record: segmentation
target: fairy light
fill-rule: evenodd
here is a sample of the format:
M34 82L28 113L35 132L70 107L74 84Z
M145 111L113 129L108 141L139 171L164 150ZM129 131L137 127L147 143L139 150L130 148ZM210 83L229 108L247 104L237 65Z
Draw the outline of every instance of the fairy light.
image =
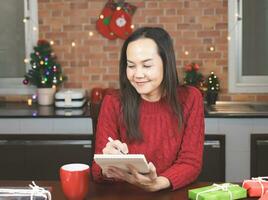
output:
M34 26L33 29L33 31L37 31L37 27Z
M209 49L209 51L215 51L215 47L214 46L210 46Z
M25 64L28 64L29 63L29 59L25 58L24 61Z
M228 36L227 39L229 42L231 40L231 36Z
M133 24L129 27L132 29L134 29L135 26Z
M50 42L50 45L54 45L54 41L52 39Z
M71 44L72 47L75 47L76 45L75 41L74 43L73 41Z
M100 19L104 19L104 15L100 15L99 19L100 17Z
M32 99L30 98L27 100L28 106L32 106Z
M90 31L89 34L90 37L94 35L92 31Z
M116 9L117 11L121 10L121 7L118 6Z
M184 52L185 55L189 55L189 52L187 51Z

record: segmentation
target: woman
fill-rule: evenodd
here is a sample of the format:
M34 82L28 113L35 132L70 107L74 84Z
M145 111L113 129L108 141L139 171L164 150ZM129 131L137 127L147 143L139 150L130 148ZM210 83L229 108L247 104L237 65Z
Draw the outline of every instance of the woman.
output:
M203 101L202 97L199 91L192 87L179 86L176 68L175 56L171 39L168 33L161 28L144 27L136 30L124 43L121 51L120 68L120 91L106 96L103 101L99 116L96 135L96 144L95 153L114 154L120 154L119 150L131 154L144 154L148 162L149 160L150 173L145 175L138 173L136 169L130 166L130 173L112 166L106 171L102 171L97 164L93 162L92 169L93 177L95 181L113 180L122 180L135 185L148 191L156 191L168 188L177 189L190 183L198 177L202 164L202 160L204 136L204 124ZM114 141L107 141L110 136Z

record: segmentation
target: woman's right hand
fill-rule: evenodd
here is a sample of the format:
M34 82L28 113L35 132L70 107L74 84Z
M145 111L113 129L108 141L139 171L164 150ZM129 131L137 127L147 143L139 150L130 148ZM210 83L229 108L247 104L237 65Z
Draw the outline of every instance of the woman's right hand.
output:
M115 140L107 142L106 146L102 149L103 154L127 154L128 152L128 148L126 143L122 143L122 142L118 140Z
M112 140L114 141L109 141L103 149L103 151L102 149L103 154L127 154L128 152L128 148L126 143L122 143L121 141L117 140ZM110 177L108 172L109 168L108 168L104 170L102 170L102 174L108 178L113 178L111 177Z

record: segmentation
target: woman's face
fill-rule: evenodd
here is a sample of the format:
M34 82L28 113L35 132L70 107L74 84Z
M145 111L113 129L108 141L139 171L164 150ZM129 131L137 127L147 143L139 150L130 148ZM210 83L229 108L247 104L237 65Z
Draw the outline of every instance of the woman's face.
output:
M128 79L132 85L141 96L144 99L148 101L158 101L162 95L162 91L160 86L163 79L163 63L161 58L158 53L158 49L156 43L151 39L143 38L129 43L126 53L127 57L127 67L126 71Z

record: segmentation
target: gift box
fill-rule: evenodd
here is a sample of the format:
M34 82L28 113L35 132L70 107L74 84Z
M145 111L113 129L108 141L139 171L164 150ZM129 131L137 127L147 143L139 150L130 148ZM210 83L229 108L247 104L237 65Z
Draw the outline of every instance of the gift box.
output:
M262 196L260 196L262 197L258 199L261 200L268 200L268 191L266 191L266 193Z
M264 180L268 178L268 177L256 177L258 178L253 178L250 180L244 180L242 187L246 189L250 197L259 197L263 195L267 190L268 192L268 181L266 180Z
M11 200L50 200L52 199L50 191L44 188L37 186L33 181L31 186L30 184L29 187L0 187L0 199Z
M240 186L235 184L225 183L223 184L214 184L210 186L203 187L195 189L192 189L188 191L188 198L194 200L225 200L229 199L231 200L245 198L247 197L247 193L246 189L245 189Z

